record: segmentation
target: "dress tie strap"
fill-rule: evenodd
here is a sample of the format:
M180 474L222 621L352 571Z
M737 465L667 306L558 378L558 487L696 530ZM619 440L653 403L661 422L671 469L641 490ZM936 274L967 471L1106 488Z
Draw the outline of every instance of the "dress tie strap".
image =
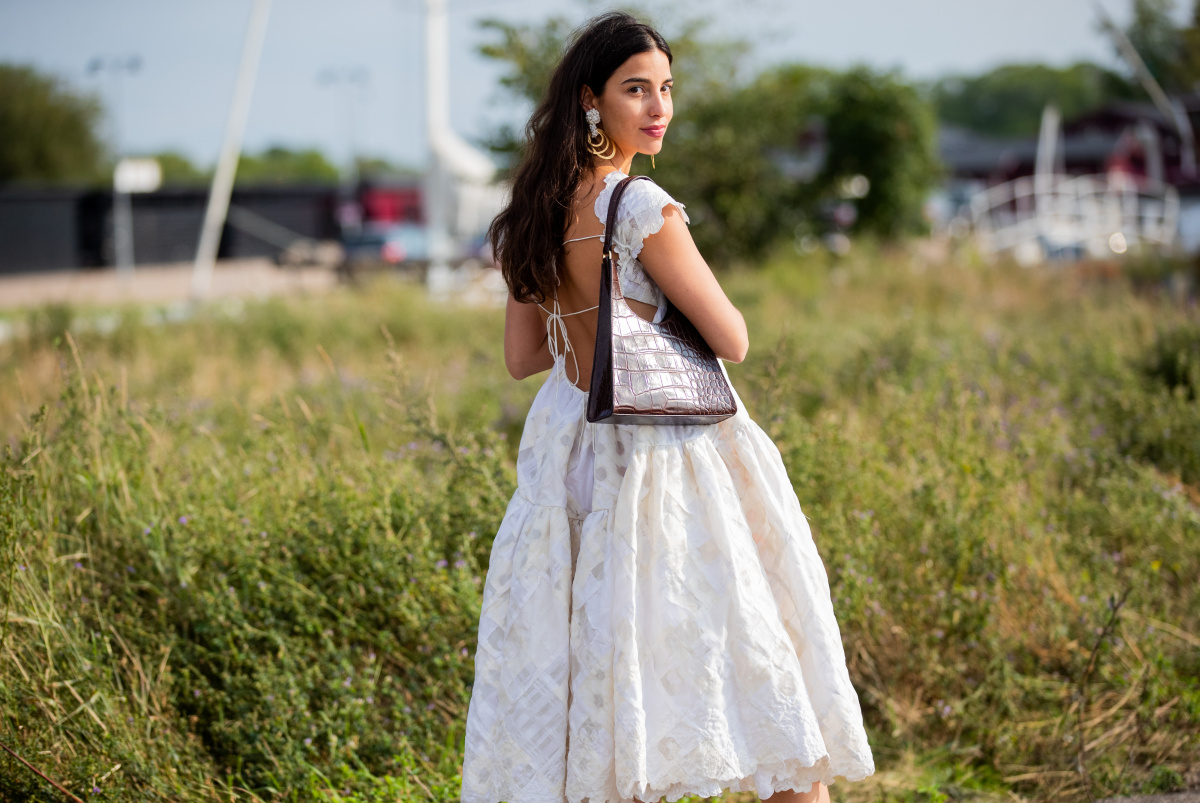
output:
M564 357L564 374L565 372L565 353L570 353L574 364L576 377L573 384L578 382L580 372L575 352L571 346L565 324L564 318L585 313L598 309L599 305L589 308L569 313L562 313L556 295L553 300L551 311L547 309L539 303L539 308L546 313L547 341L550 352L556 363L560 357Z

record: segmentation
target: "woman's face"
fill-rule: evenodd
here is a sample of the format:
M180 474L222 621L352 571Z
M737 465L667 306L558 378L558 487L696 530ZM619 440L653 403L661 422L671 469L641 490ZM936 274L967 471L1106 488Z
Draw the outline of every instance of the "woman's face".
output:
M630 57L608 79L600 96L596 96L585 86L582 100L585 111L594 107L599 111L601 119L599 125L625 156L631 158L634 153L652 155L660 152L667 126L673 114L671 65L663 52L656 48Z

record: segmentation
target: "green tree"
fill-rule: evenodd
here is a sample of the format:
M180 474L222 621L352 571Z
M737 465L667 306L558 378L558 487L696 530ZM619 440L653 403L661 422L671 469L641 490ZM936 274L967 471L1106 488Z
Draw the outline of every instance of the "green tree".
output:
M1185 91L1200 92L1200 0L1195 0L1193 7L1190 26L1180 32L1182 54L1179 63L1179 70L1181 83Z
M693 19L661 26L674 54L675 122L652 176L686 205L698 247L714 262L758 259L783 238L791 238L796 226L814 218L820 204L835 194L839 182L848 175L865 174L871 182L871 193L860 202L859 228L889 236L900 234L918 224L925 191L937 175L931 111L918 93L895 76L857 70L843 75L817 67L793 64L744 80L741 75L748 44L709 35L706 21ZM501 81L507 92L530 104L538 102L561 55L569 26L561 16L536 26L487 21L484 28L499 33L499 40L481 47L482 54L505 63L509 70ZM789 176L781 164L797 147L802 134L824 119L830 134L847 138L841 145L830 143L831 166L806 182ZM497 152L512 156L523 146L517 131L502 128L489 144ZM650 172L649 160L637 158L633 171ZM881 156L855 152L859 147L879 150Z
M99 180L104 174L105 150L96 130L101 114L101 105L94 98L72 92L61 80L42 74L28 66L0 64L0 184L15 182L85 182Z
M236 184L292 184L315 183L324 184L337 183L340 171L321 153L316 149L291 150L281 146L273 146L257 155L243 154L239 161L236 178Z
M1183 89L1180 59L1183 55L1183 38L1172 16L1175 5L1174 0L1133 0L1133 19L1126 31L1127 36L1156 80L1168 91Z
M1048 103L1054 104L1068 119L1100 106L1115 98L1134 97L1134 88L1116 73L1090 63L1082 62L1063 68L1057 68L1041 64L1013 64L1001 66L977 76L953 76L941 79L932 85L930 94L939 120L996 136L1025 136L1038 132L1043 109Z
M187 156L175 151L163 151L153 156L159 163L162 173L163 186L194 186L204 184L210 180L211 172L197 167Z
M826 126L829 150L819 184L827 192L837 192L842 182L857 175L865 176L869 182L869 192L857 202L858 215L856 229L890 237L924 228L922 209L927 196L940 172L935 150L935 125L932 110L915 89L894 73L880 73L861 67L838 76L833 83L826 113Z

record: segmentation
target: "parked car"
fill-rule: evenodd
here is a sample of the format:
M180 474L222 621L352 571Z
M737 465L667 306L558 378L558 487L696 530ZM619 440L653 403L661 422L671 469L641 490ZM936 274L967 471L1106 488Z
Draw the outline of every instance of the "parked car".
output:
M427 229L420 224L406 222L381 226L369 225L360 232L344 235L342 242L345 256L340 269L343 274L351 278L364 273L399 268L407 272L422 273L429 263L429 246Z

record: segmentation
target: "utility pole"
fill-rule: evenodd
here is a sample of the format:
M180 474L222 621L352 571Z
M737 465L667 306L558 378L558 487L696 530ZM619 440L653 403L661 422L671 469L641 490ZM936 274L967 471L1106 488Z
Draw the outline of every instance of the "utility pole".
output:
M191 296L194 301L203 300L209 293L222 230L226 219L244 132L250 108L255 80L271 7L271 0L255 0L248 23L242 56L227 124L224 141L213 179L194 265L191 286Z

